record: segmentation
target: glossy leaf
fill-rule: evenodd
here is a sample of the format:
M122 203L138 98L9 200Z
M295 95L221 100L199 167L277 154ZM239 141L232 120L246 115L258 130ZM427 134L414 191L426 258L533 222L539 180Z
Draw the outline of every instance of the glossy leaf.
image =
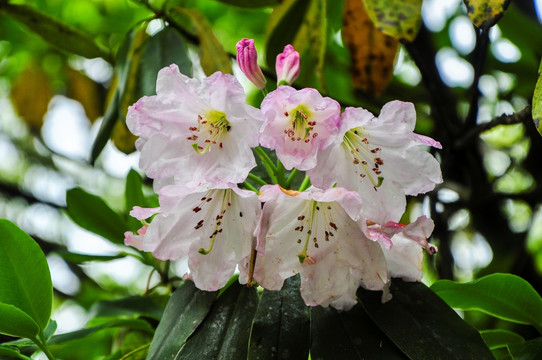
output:
M534 91L532 102L532 117L535 124L537 130L542 136L542 60L539 66L538 75L538 79Z
M510 344L520 343L525 341L521 336L513 332L507 330L499 329L494 330L488 330L480 331L482 338L486 344L491 350L503 347L505 347Z
M281 291L264 290L261 297L252 325L248 354L248 359L270 360L307 359L310 345L310 331L309 310L300 295L299 288L300 281L298 276L287 278Z
M40 330L37 323L28 315L23 311L13 305L0 302L0 333L17 337L23 337L31 339L35 339L37 336Z
M75 188L68 191L66 195L67 209L67 213L74 222L83 228L101 236L117 244L124 244L124 232L127 230L128 226L120 215L110 208L106 202L98 196L88 193L80 188Z
M292 44L299 30L311 2L306 0L285 0L279 5L275 7L268 21L266 32L266 60L269 68L274 69L277 55L283 51L284 47L288 44Z
M206 75L210 75L216 71L220 71L224 73L233 74L231 59L215 35L211 25L205 16L196 9L186 9L178 7L174 7L169 10L169 13L176 25L182 28L186 28L187 24L190 24L194 30L199 40L200 60L201 65Z
M49 321L52 309L53 290L50 273L46 259L40 247L31 237L8 220L0 219L0 266L0 303L13 305L29 316L41 330L45 329ZM30 329L30 324L27 320L25 331ZM0 324L8 321L0 318ZM4 326L14 326L17 322L10 324ZM20 318L22 314L16 314Z
M360 289L357 294L366 312L373 321L395 344L403 352L411 359L474 359L478 360L493 359L491 352L486 346L478 332L465 322L438 296L422 283L410 283L397 279L393 279L390 290L393 297L389 302L382 303L381 299L382 293Z
M508 346L509 351L512 356L514 360L538 360L542 358L542 338L537 338L532 340L520 343L514 344Z
M223 360L238 359L246 359L251 326L258 302L258 297L255 288L250 288L235 282L223 293L213 305L209 314L175 357L176 360L209 359Z
M278 4L280 0L217 0L223 3L240 7L247 8L255 8L269 6L274 6Z
M311 61L309 66L314 70L310 73L315 73L320 87L325 89L324 70L324 62L326 53L327 39L327 4L326 0L311 0L305 17L293 43L294 48L301 54L302 61L306 59L308 52L308 57Z
M364 91L372 95L378 95L384 91L392 78L395 58L398 48L398 41L391 36L385 34L376 28L370 19L362 0L346 0L343 16L343 26L342 33L344 41L350 52L352 80L355 87Z
M128 253L124 253L122 252L115 255L98 255L75 253L67 251L57 251L56 253L66 261L79 264L82 263L94 261L103 262L119 259L128 256Z
M542 298L527 281L515 275L509 274L492 274L468 283L459 283L447 280L439 280L431 286L432 290L448 303L451 307L464 310L478 310L502 319L524 324L530 324L542 329Z
M157 304L153 299L147 296L132 296L115 300L103 300L96 303L91 309L90 313L91 317L108 317L131 316L143 316L160 320L164 311L164 309Z
M410 42L414 40L422 23L421 10L422 0L365 0L365 4L369 15L378 30L399 40L405 40Z
M21 359L29 360L32 359L28 357L23 355L15 348L0 345L0 358L3 359L12 359L10 358Z
M373 322L367 315L359 303L347 312L340 312L330 307L324 308L319 306L311 308L311 360L340 359L382 359L391 360L408 358L401 352Z
M187 281L174 292L165 310L161 320L157 328L149 350L147 359L172 359L178 354L179 350L191 334L199 327L201 323L206 317L211 307L217 296L217 292L206 292L197 289L191 281Z
M3 4L0 11L14 18L18 21L22 23L37 35L50 44L71 54L79 55L88 58L92 58L101 57L110 61L110 55L107 50L100 46L89 36L46 14L26 5Z
M502 17L510 2L510 0L463 0L467 9L467 14L475 26L482 29L487 30L498 22L498 20Z

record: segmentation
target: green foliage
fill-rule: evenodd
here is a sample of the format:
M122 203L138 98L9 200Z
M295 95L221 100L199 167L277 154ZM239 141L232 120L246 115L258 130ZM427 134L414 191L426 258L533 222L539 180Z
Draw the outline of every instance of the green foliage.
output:
M523 324L530 324L542 330L542 299L529 283L517 276L510 274L493 274L467 283L458 283L447 280L440 280L432 285L431 289L452 307L464 310L478 310L502 319Z
M80 188L75 188L68 191L66 195L67 209L67 213L74 222L83 228L95 233L116 244L123 244L124 240L124 233L128 226L122 217L110 207L104 200L99 197L89 193Z
M417 34L422 22L421 13L422 0L410 0L406 1L400 0L364 0L370 17L378 29L384 33L400 40L413 41Z
M542 62L541 60L540 65L538 72L538 79L535 88L532 101L533 105L532 112L532 116L537 130L542 136Z
M510 0L464 0L467 10L467 14L473 23L475 25L479 28L486 30L496 24L498 20L502 17L504 12L510 3Z

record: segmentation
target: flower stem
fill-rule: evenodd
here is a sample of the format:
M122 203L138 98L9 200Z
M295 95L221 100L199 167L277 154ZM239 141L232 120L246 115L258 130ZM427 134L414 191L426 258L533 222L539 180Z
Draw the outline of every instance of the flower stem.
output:
M297 176L299 172L300 171L296 168L293 168L293 169L287 179L285 184L285 188L288 189L289 189L292 184Z
M265 152L262 147L258 146L254 148L254 150L258 155L260 158L270 177L274 185L278 183L276 175L277 171L277 170L274 163L273 162Z
M285 170L284 166L280 160L278 158L277 161L277 167L276 165L277 171L276 175L277 177L277 183L284 188L285 186L286 188L285 179Z
M242 187L243 186L247 189L255 192L258 193L258 190L256 188L246 181L242 183Z
M306 175L302 183L299 188L299 189L300 192L305 191L309 186L310 188L311 183L310 182L310 178L307 176Z
M41 329L40 332L36 338L32 339L31 339L43 352L47 357L50 360L55 360L55 358L48 347L47 347L45 335ZM39 340L41 339L42 341Z
M256 183L260 185L260 186L267 185L267 181L266 183L264 180L257 176L251 173L248 174L248 179L251 180Z

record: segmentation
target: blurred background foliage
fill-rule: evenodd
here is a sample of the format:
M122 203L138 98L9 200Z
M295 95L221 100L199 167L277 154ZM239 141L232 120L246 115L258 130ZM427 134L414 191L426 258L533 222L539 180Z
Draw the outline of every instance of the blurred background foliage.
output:
M235 63L235 44L241 37L254 38L262 67L269 78L268 90L273 90L274 58L286 43L293 43L302 55L301 76L294 86L312 86L346 106L363 106L376 114L385 102L396 99L415 103L418 115L417 131L440 140L444 149L436 154L442 165L444 183L429 195L410 199L405 221L429 212L437 224L432 240L439 248L439 253L425 262L426 283L441 279L471 280L494 272L509 272L522 276L542 294L542 140L532 121L531 106L542 50L541 3L533 0L514 0L496 25L483 31L473 27L461 0L425 0L417 14L424 19L414 41L399 41L381 32L356 0L280 0L211 0L58 0L0 1L0 217L10 219L35 238L47 256L55 290L54 317L63 333L82 327L105 302L145 293L155 293L154 303L159 310L169 289L150 291L155 286L183 274L185 264L161 264L122 245L122 238L109 239L73 224L78 215L66 211L66 191L77 186L104 199L118 220L117 233L138 228L126 215L131 207L125 200L131 184L137 184L137 173L128 171L138 166L133 137L123 124L127 108L141 96L153 94L157 70L174 62L188 75L201 76L220 70L240 74ZM144 331L127 333L123 330L112 329L92 335L95 353L108 354L120 337L150 336ZM512 327L480 313L468 312L466 319L477 328ZM90 211L104 206L78 190L70 192L73 202ZM257 105L262 95L240 75L250 102ZM141 197L153 204L150 180L145 179ZM532 336L527 328L514 329L526 337ZM40 15L54 18L52 22L40 21Z

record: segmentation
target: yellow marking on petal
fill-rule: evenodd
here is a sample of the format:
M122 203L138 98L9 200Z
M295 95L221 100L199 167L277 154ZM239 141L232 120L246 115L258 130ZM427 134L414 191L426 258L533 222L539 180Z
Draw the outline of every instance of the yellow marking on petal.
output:
M291 190L285 189L279 186L280 190L284 193L289 196L295 197L295 196L299 195L300 192L296 190Z

